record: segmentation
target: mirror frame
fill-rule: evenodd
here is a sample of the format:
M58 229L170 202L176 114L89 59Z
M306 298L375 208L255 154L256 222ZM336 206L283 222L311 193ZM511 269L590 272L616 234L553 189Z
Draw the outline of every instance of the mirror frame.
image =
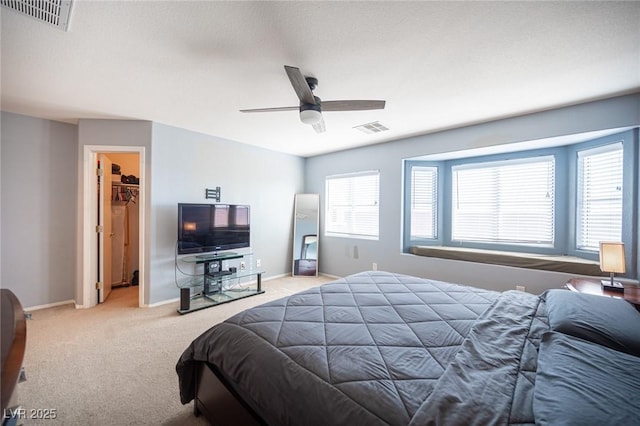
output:
M301 277L318 277L319 231L319 194L310 194L302 193L295 195L294 202L294 219L292 249L292 276ZM315 258L308 258L305 254L308 247L315 243ZM314 211L315 209L315 223L312 223ZM305 244L308 239L310 241Z

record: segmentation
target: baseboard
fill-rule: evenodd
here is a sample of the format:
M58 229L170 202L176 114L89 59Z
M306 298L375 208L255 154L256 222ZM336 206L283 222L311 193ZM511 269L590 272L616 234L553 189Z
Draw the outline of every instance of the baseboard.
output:
M143 307L147 308L151 308L160 306L172 303L179 303L180 299L179 297L177 298L171 299L154 303L152 304L144 305Z
M75 300L69 300L65 301L57 302L46 304L29 307L25 307L23 311L32 311L50 308L63 305L72 304L77 307L78 305L75 304Z
M343 277L331 274L323 273L319 273L320 276L322 276L334 279L339 279Z
M262 281L269 281L275 279L284 278L282 277L287 277L291 276L291 273L285 273L277 275L276 275L265 278L263 277Z

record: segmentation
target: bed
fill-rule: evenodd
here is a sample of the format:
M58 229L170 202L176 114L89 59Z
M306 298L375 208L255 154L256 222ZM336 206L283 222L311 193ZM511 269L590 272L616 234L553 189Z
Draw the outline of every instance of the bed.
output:
M213 424L332 425L457 425L596 424L631 424L640 418L640 405L634 400L640 393L640 312L624 300L553 290L540 296L514 291L498 292L382 271L371 271L353 275L242 312L209 329L190 344L176 364L182 404L194 401L195 414L203 414Z

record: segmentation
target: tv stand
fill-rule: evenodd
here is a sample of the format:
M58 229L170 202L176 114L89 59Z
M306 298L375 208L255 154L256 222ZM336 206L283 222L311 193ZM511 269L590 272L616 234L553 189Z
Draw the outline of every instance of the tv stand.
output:
M202 273L188 276L176 282L180 289L189 289L190 299L189 307L181 306L177 313L184 314L255 295L264 293L261 287L261 278L264 271L253 268L254 262L252 253L219 252L185 257L177 260L195 266L202 265ZM177 271L182 272L178 267Z

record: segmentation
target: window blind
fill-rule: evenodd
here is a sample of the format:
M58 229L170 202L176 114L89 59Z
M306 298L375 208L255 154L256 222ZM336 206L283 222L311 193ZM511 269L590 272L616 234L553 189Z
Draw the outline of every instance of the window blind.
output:
M411 168L410 221L410 239L433 239L437 238L437 167L414 166Z
M362 238L378 238L379 232L379 171L369 171L355 174L330 176L326 177L326 202L325 231L326 235Z
M623 150L621 142L578 152L578 187L576 244L578 249L593 251L599 251L599 241L621 241L622 219Z
M452 240L460 241L551 246L554 242L554 189L555 161L554 155L537 157L461 165L452 167Z

